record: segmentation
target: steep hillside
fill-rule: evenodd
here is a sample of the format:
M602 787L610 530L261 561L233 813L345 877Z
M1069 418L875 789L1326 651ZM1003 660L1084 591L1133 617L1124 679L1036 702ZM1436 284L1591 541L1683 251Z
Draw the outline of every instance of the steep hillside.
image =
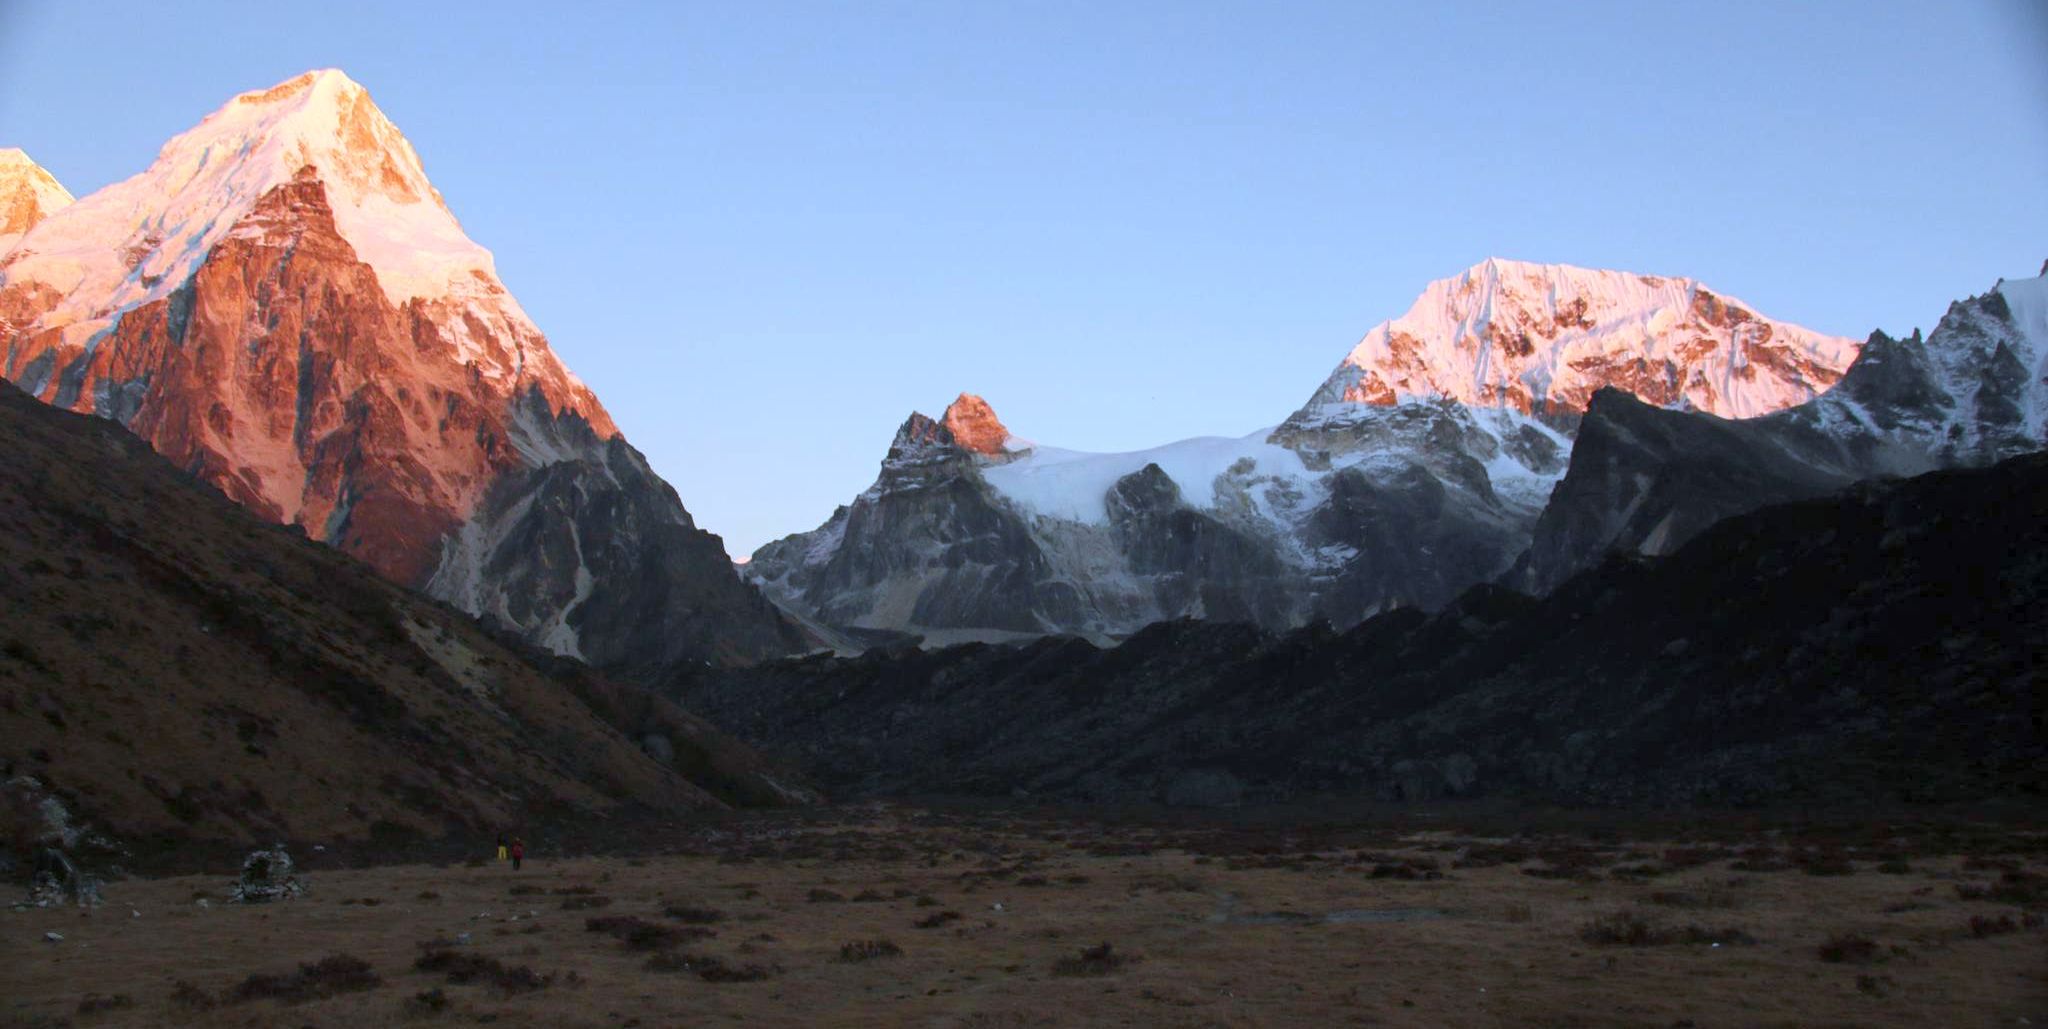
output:
M489 830L562 818L594 819L802 799L801 788L785 789L753 753L672 704L608 683L569 661L547 674L453 609L389 584L359 562L262 519L172 466L115 423L52 409L0 383L0 776L35 776L96 828L132 838L262 841Z
M467 238L406 139L346 74L321 70L236 98L166 146L148 170L41 217L0 261L0 374L49 404L113 419L265 519L299 526L404 585L417 586L553 651L608 665L692 659L746 660L802 648L798 633L734 574L717 538L699 530L674 493L623 440L598 399L569 371L497 276L491 254Z
M1490 795L1575 803L1662 804L2048 799L2042 654L2048 630L2048 456L2031 454L1991 467L1875 484L1724 520L1664 558L1616 559L1579 575L1542 601L1487 585L1475 588L1435 615L1404 609L1339 632L1318 625L1277 636L1249 626L1178 621L1151 626L1112 650L1073 639L781 661L746 670L680 669L670 685L694 706L746 738L802 761L833 787L868 794L928 793L1207 804L1350 792L1395 799Z

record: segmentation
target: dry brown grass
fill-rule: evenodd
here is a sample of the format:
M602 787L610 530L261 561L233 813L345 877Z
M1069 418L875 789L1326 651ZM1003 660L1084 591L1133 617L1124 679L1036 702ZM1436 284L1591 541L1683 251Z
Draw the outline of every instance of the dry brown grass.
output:
M765 818L692 855L533 861L516 879L504 866L312 869L309 897L268 907L194 906L194 893L218 895L224 875L114 882L101 911L0 911L0 1024L293 1026L476 1023L510 1026L733 1024L777 1026L1254 1025L1521 1026L1831 1025L1894 1026L2016 1024L2048 999L2042 954L2048 933L2024 906L1990 900L1992 888L2030 889L2048 847L2028 834L1967 838L1982 855L1913 849L1910 874L1805 875L1790 855L1822 848L1754 838L1709 846L1678 840L1471 839L1449 831L1387 832L1343 845L1283 830L1179 831L1047 821L959 824L908 812L844 826ZM298 965L351 954L381 981L345 992L315 986L231 1002L251 975L294 979ZM886 960L844 960L847 941L867 947L912 933ZM614 901L602 912L565 912L539 900L598 896ZM1868 959L1820 960L1841 939L1874 941ZM1615 943L1589 944L1581 931L1615 917ZM812 903L814 889L880 899ZM1614 866L1657 866L1654 877L1613 877ZM1417 877L1372 877L1380 864L1415 869ZM1526 876L1524 867L1576 870L1571 877ZM1737 875L1735 859L1783 870ZM1979 900L1957 895L1969 882L1985 886ZM1851 863L1877 861L1844 847Z

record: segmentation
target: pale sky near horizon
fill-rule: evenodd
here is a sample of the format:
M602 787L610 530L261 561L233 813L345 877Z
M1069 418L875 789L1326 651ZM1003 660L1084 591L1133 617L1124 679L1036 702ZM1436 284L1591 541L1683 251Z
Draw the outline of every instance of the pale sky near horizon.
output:
M693 4L106 2L0 0L0 146L21 146L79 196L145 169L161 144L234 96L321 66L344 68L405 132L471 237L494 251L502 279L703 524L740 556L772 538L814 527L870 483L894 429L913 408L935 415L961 389L982 393L1018 435L1076 449L1129 451L1195 435L1240 435L1285 418L1372 325L1404 312L1424 285L1492 256L1694 277L1771 315L1842 336L1931 327L1950 301L2040 270L2048 252L2048 2L2029 0L1929 3L816 3Z

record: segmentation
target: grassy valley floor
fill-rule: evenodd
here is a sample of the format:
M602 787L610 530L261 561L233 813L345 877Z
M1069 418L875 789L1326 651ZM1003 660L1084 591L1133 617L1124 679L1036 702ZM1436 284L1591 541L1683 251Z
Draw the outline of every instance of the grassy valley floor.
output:
M1046 1025L1707 1026L2011 1026L2048 1018L2048 837L2026 828L1862 828L1845 833L1659 827L1640 836L1608 827L1481 836L1431 828L1115 823L1040 816L871 808L829 816L774 816L684 830L646 857L531 858L521 872L493 863L332 869L307 852L308 895L263 907L226 904L227 874L113 881L101 909L0 911L0 1022L23 1025L362 1025L366 1024L1032 1026Z

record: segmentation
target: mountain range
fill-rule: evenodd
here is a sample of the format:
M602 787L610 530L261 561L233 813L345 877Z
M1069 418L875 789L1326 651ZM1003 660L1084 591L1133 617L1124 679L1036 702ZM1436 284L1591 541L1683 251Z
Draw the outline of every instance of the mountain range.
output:
M1393 607L1441 607L1470 585L1506 576L1525 557L1550 497L1568 475L1581 422L1599 390L1621 388L1662 409L1744 419L1804 404L1836 384L1858 355L1859 344L1778 321L1692 280L1493 260L1427 286L1407 314L1373 328L1301 407L1275 426L1237 438L1198 438L1130 454L1094 454L1043 446L1012 435L981 398L963 394L937 421L914 413L899 430L874 484L820 527L761 547L744 574L800 618L859 640L906 632L935 643L1059 633L1114 640L1159 620L1190 617L1284 628L1322 619L1344 626Z
M346 74L321 70L237 98L167 143L148 170L77 200L20 151L0 151L0 373L28 397L0 395L13 437L45 450L5 495L18 553L6 673L22 742L6 760L45 770L149 832L205 794L220 832L266 830L254 765L182 785L99 782L45 745L143 694L121 685L135 670L99 633L148 634L90 610L114 596L228 636L175 643L160 660L245 665L256 671L201 697L190 731L219 736L224 710L263 735L262 684L296 676L354 720L318 737L355 753L369 729L401 731L378 760L409 769L369 822L483 824L512 809L452 799L455 781L507 782L518 750L576 752L506 790L598 815L616 806L799 800L738 744L710 741L683 755L704 782L676 776L680 738L721 739L658 696L589 676L588 665L667 691L856 792L1025 789L1064 797L1206 801L1341 789L1408 798L1502 789L1597 801L1741 800L1825 793L1800 775L1898 754L1959 796L1985 781L1869 722L1928 715L1901 675L1928 682L1988 748L1972 757L2002 775L2039 749L1997 711L2032 679L2011 648L2042 636L2029 614L2037 563L1991 557L2032 537L2011 519L2037 512L2048 423L2048 278L2018 279L1954 304L1927 335L1841 339L1789 324L1691 279L1491 259L1424 287L1409 311L1370 330L1298 407L1259 431L1115 454L1063 449L1019 436L977 395L902 422L871 485L813 530L768 543L737 568L553 350L433 186L410 143ZM475 666L510 663L532 707L437 728L444 693L474 687ZM241 506L243 521L182 512L157 532L148 519L218 501L178 499L196 481ZM1650 757L1703 734L1721 718L1738 724L1663 770ZM472 736L496 748L449 764L424 755ZM1881 681L1876 698L1828 691L1856 669ZM342 611L304 608L330 576ZM323 832L365 820L328 803Z

